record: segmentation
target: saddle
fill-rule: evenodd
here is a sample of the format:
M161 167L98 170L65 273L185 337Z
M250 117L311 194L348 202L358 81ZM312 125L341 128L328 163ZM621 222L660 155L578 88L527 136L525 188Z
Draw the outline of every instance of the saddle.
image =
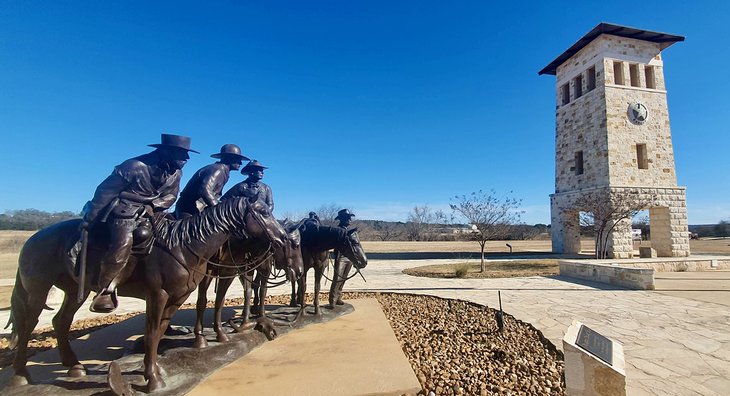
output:
M146 218L141 218L132 233L133 239L133 244L131 254L137 257L143 257L149 255L152 249L155 240L152 222ZM88 238L87 250L106 251L109 245L109 232L106 226L98 223L89 229ZM81 250L81 232L77 230L73 237L69 239L66 247L68 262L71 272L74 276L78 276L78 270L77 266L78 260L78 256Z

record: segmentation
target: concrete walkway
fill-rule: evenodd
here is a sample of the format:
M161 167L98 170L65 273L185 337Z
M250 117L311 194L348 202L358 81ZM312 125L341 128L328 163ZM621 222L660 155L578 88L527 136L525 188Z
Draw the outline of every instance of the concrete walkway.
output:
M650 291L638 291L607 288L603 285L576 282L568 279L539 277L490 279L443 279L421 278L404 275L401 271L406 268L432 264L455 262L455 260L372 260L363 272L367 278L367 283L358 277L351 279L345 289L352 291L388 291L429 295L467 300L493 307L498 307L497 291L501 290L504 310L518 319L533 324L560 349L564 333L574 319L624 344L628 389L630 395L727 395L730 388L730 310L727 305ZM124 299L121 311L144 310L144 302ZM728 292L726 286L719 286L713 293L726 299ZM231 289L229 297L241 296L242 292L240 285ZM288 285L271 290L271 294L288 293ZM48 324L54 312L45 311L41 323ZM77 313L77 318L93 316L85 307ZM49 301L52 307L57 307L60 301L58 295ZM4 311L0 313L0 323L7 320L8 312ZM195 294L187 301L194 302Z
M331 321L307 326L265 344L233 363L215 372L187 395L202 396L227 393L232 388L237 394L252 395L302 396L311 395L397 395L417 393L421 388L408 360L405 356L377 300L373 299L360 299L351 301L355 308L354 312Z

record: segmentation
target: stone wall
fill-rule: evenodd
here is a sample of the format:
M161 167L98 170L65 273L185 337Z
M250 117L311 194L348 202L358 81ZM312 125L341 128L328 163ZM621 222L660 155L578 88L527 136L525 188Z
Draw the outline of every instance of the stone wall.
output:
M632 87L614 86L607 86L605 90L608 134L607 132L608 164L608 184L624 186L652 186L665 187L677 185L669 118L667 107L666 92L651 92ZM648 108L648 118L643 125L634 125L627 116L629 104L640 102ZM648 163L646 169L639 169L637 157L637 144L645 144Z
M604 34L597 38L557 69L556 96L556 192L610 185L633 186L673 186L677 184L662 63L659 44ZM647 106L649 113L647 121L641 125L632 124L627 116L629 104L641 102ZM649 169L638 169L636 144L646 144ZM621 61L626 84L615 84L613 61ZM630 86L629 63L639 65L639 87ZM647 88L645 66L653 67L655 88ZM575 154L583 151L583 174L576 174ZM588 70L595 66L595 89L588 91ZM562 86L569 85L569 104L563 104ZM581 97L576 97L576 77L581 76Z
M637 290L654 290L654 269L650 268L637 268L620 266L616 264L601 264L593 262L581 261L560 261L559 266L560 276L575 278Z

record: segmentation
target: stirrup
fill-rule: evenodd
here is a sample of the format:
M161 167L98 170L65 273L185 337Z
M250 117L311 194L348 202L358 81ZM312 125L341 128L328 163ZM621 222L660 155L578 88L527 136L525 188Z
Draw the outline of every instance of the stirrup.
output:
M114 311L118 306L118 301L116 297L116 291L112 291L111 293L105 293L101 292L95 296L90 307L90 311L96 313L110 313Z

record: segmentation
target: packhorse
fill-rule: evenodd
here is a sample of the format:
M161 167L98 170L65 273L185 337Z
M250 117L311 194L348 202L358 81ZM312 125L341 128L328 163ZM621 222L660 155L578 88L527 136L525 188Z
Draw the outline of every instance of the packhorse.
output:
M304 263L304 271L303 280L298 283L297 304L303 304L306 290L306 277L309 270L313 268L315 273L314 294L314 314L320 315L319 295L321 288L321 280L328 263L329 250L334 249L352 262L357 269L361 269L367 266L367 258L357 235L357 228L347 230L341 227L320 226L316 228L301 227L302 237L302 256Z
M119 285L118 294L146 300L146 320L144 336L144 375L149 392L166 386L157 361L157 351L160 339L167 327L171 318L204 277L208 261L230 237L250 239L277 246L283 245L285 232L269 211L268 206L259 202L251 202L245 198L235 198L205 209L199 214L180 220L158 219L154 228L155 240L149 254L130 258L127 264L128 278ZM73 263L67 256L66 250L78 236L79 218L58 223L37 232L26 242L21 251L15 285L11 299L12 346L18 347L13 366L15 372L10 385L21 385L31 381L27 368L27 343L45 303L50 288L55 285L65 293L61 308L52 321L57 337L62 364L69 367L68 375L76 377L85 375L86 371L71 348L69 341L69 329L76 312L81 306L94 286L91 280L97 278L101 259L107 246L104 240L94 240L92 231L87 256L86 280L82 301L77 301L78 280Z
M225 342L230 339L223 329L221 316L226 293L235 278L239 278L245 289L243 321L245 326L251 311L250 301L252 286L258 286L254 288L256 296L254 303L261 316L256 324L257 328L263 332L270 341L277 336L272 321L266 317L264 303L267 293L268 279L271 272L272 259L276 269L285 271L289 281L295 282L301 278L303 271L303 265L300 247L300 235L298 229L288 230L283 245L275 249L258 241L248 239L240 240L232 240L223 246L221 253L209 263L206 276L201 282L198 288L198 298L196 306L197 315L194 329L195 339L194 347L203 348L207 346L207 341L203 335L203 318L207 303L207 291L213 279L217 278L217 282L213 329L216 333L216 341ZM231 323L233 330L239 332L243 330L243 326L239 327ZM255 271L256 278L252 279Z

